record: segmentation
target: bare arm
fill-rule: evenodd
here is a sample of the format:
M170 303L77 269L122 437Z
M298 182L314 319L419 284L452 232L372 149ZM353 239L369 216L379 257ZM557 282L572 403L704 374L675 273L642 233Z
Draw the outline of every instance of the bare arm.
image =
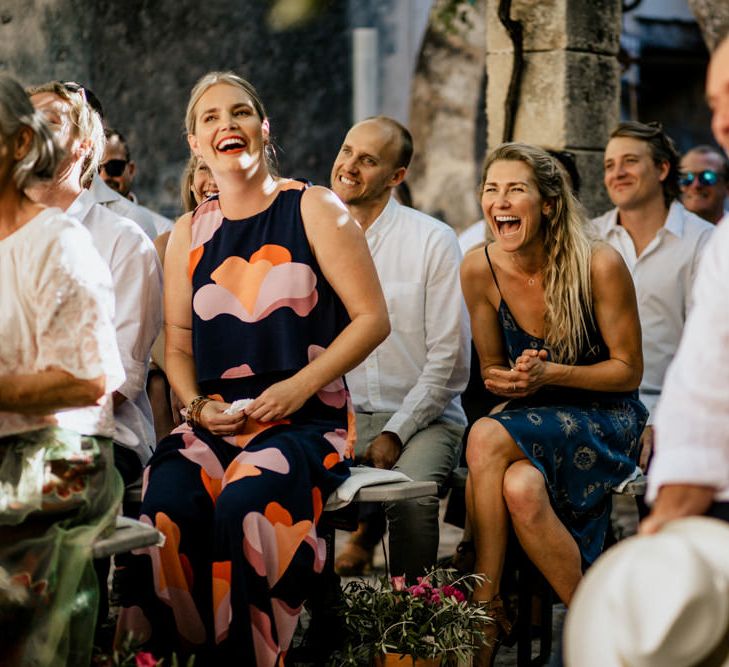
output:
M66 408L84 407L99 404L105 393L106 378L102 376L91 379L80 379L64 371L52 369L34 374L15 374L0 376L0 411L31 415L44 415Z
M511 392L503 390L498 387L491 387L487 381L492 370L509 371L509 364L497 311L493 301L500 299L482 247L466 254L461 265L461 286L470 317L472 338L478 354L481 374L488 389L501 396L512 396Z
M601 244L593 251L592 272L593 311L597 326L609 351L609 359L590 365L569 365L545 361L545 353L539 353L535 350L526 350L516 362L515 371L510 373L495 370L490 374L503 384L515 383L517 390L516 396L529 395L545 384L597 391L622 392L637 389L642 377L643 367L640 326L635 292L631 276L620 255L613 249L605 244Z
M345 207L331 191L321 187L312 187L303 194L301 207L303 220L309 243L325 277L341 300L351 320L323 353L290 378L271 386L252 402L246 410L249 415L263 422L282 418L298 409L306 400L320 389L356 366L389 334L390 328L386 305L374 265L362 231L349 215Z
M196 378L196 370L192 350L192 284L188 273L192 214L186 214L179 219L172 231L167 247L165 260L164 301L165 325L165 350L166 370L169 381L177 397L186 406L201 393ZM213 401L205 406L200 416L200 421L205 428L219 435L230 435L239 431L245 420L245 414L225 415L224 411L230 404Z

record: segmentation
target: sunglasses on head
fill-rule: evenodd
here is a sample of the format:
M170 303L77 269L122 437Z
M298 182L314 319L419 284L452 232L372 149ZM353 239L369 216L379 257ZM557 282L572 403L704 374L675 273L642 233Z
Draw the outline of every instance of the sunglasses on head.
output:
M717 184L719 176L717 172L713 170L704 170L700 172L685 172L680 174L679 183L682 187L687 187L693 184L694 180L698 178L699 184L705 186L712 186Z
M71 81L61 82L61 84L66 91L70 93L76 93L80 94L82 98L93 110L97 112L102 119L104 118L103 108L99 100L91 90L82 86L81 84Z
M109 177L118 177L122 175L128 163L126 160L120 159L111 159L99 165L99 171L104 170Z

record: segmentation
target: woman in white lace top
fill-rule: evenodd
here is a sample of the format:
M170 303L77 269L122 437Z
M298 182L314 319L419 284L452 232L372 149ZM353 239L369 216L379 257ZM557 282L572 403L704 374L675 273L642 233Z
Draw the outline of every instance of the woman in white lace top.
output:
M61 157L42 118L36 113L18 82L0 75L0 628L0 664L64 665L89 663L97 594L91 559L92 541L113 517L121 494L121 482L112 464L113 415L110 394L125 378L114 339L112 280L87 231L57 208L45 208L30 201L23 191L34 179L51 177L69 156Z

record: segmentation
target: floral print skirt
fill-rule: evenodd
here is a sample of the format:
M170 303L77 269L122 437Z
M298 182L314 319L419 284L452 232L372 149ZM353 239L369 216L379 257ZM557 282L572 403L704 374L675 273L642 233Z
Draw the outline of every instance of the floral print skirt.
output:
M108 438L84 436L67 430L51 427L0 439L0 628L0 664L52 667L89 664L96 622L98 587L92 559L93 542L113 522L123 493L122 481L114 467L112 443Z
M557 514L576 540L585 566L591 564L602 551L606 533L609 527L612 489L634 472L639 454L639 442L647 417L647 409L634 396L552 391L543 391L531 397L510 401L502 412L490 416L502 424L533 465L544 475L551 500Z
M131 632L158 658L175 651L180 657L195 654L195 665L254 665L268 667L281 664L293 636L303 602L316 586L325 558L326 546L315 530L328 496L350 475L345 461L349 448L346 425L296 413L290 419L264 427L249 418L245 433L231 438L219 438L202 429L181 426L160 443L146 471L141 520L156 526L167 537L164 546L139 549L122 575L122 607L118 628L118 638Z

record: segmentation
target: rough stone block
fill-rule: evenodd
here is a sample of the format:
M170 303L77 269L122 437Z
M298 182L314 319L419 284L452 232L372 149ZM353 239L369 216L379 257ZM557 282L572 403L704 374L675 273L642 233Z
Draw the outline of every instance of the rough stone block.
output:
M602 149L608 134L618 119L618 97L619 74L617 61L614 57L564 51L551 51L526 54L519 106L514 131L514 139L542 145L562 146L571 145L587 149ZM512 66L512 55L500 53L487 55L489 77L487 94L488 144L492 147L502 142L505 113L504 108Z
M565 148L574 154L577 167L582 183L580 193L580 199L590 217L596 217L613 207L603 185L603 150L597 150L590 151L574 149L568 146Z
M513 0L511 11L511 19L522 22L525 51L540 51L560 49L585 50L597 53L617 54L621 27L621 9L620 0L543 0L536 2L532 0ZM512 51L512 44L508 34L498 18L499 0L487 0L487 44L490 52Z

